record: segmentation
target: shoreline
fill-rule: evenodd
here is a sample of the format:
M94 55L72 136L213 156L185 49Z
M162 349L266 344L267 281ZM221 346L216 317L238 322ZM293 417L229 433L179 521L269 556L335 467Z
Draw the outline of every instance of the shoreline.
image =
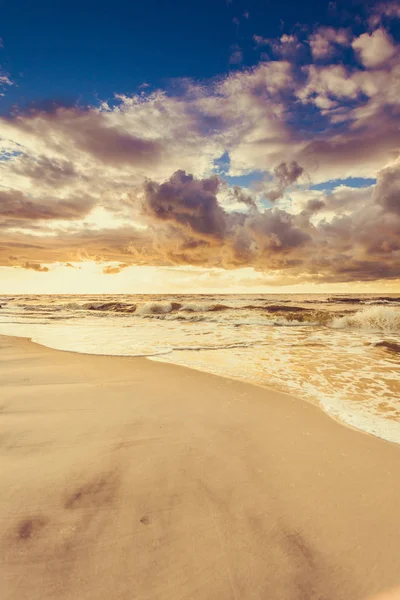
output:
M338 424L351 430L371 437L379 439L390 444L400 446L400 441L391 440L377 434L353 425L341 419L331 412L323 408L321 403L306 397L301 397L286 391L271 387L267 385L238 378L213 373L200 369L195 366L189 366L171 362L164 361L158 357L172 352L144 355L131 355L101 354L87 353L79 351L58 349L47 346L28 337L0 334L0 338L5 337L23 339L38 346L57 352L61 352L93 357L104 357L124 359L145 359L154 362L160 362L166 365L170 365L182 369L186 369L213 376L262 389L274 394L275 393L287 396L292 399L296 399L299 403L304 402L319 409L323 414L327 416Z
M400 484L397 476L400 459L397 445L342 424L312 403L264 387L144 358L83 354L52 349L24 338L0 335L0 417L4 425L1 443L2 491L0 497L0 580L9 600L138 598L233 599L361 599L400 583L398 547Z

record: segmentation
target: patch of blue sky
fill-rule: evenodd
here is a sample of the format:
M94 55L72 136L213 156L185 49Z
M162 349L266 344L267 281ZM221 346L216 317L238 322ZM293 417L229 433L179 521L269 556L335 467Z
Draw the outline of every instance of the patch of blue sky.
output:
M227 182L231 186L238 186L246 188L251 188L253 185L262 181L266 178L266 173L261 171L251 171L250 173L243 175L238 176L234 176L222 175L222 176Z
M14 158L23 154L21 151L15 151L17 150L12 151L6 150L0 150L0 161L6 161L11 160Z
M226 151L217 159L213 160L215 174L216 173L222 176L227 176L225 175L229 172L230 166L230 157L228 152Z
M230 186L238 186L246 188L251 188L255 184L262 181L267 177L267 173L259 170L254 170L242 175L234 176L229 175L230 165L230 160L229 153L225 152L220 158L214 160L214 172L221 176L228 184Z
M329 193L333 191L336 188L343 185L344 186L355 188L359 188L368 187L376 184L376 179L374 178L350 177L349 178L341 179L330 180L322 183L311 185L309 189L312 190L323 191Z

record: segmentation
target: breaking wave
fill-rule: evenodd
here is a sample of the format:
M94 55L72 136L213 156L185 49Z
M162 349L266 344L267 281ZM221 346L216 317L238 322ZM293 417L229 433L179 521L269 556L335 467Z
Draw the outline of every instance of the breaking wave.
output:
M141 315L156 315L170 313L171 311L179 309L181 306L181 304L176 302L148 302L142 305L141 305L136 308L136 314Z
M230 307L226 305L222 304L214 303L207 304L201 303L188 303L181 306L180 310L186 312L216 312L232 309L235 307Z
M340 317L334 318L330 326L335 329L356 329L374 332L400 332L400 310L393 307L381 306L373 306L356 312L355 314L347 315Z
M78 308L87 310L92 311L100 311L121 312L132 313L136 311L136 304L131 304L116 302L107 302L105 303L88 303L78 307ZM71 308L71 306L68 307Z

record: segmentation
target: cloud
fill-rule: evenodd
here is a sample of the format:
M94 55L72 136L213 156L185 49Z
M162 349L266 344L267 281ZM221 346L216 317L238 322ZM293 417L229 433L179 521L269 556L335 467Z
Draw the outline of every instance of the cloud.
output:
M88 197L63 199L56 200L50 197L37 201L30 198L18 190L7 190L5 191L0 191L0 221L6 219L33 221L38 220L53 220L57 219L68 220L73 220L82 218L89 212L93 205L93 199Z
M375 4L372 8L372 13L369 18L369 23L371 27L375 27L381 24L384 19L400 19L400 7L399 2L396 1L392 2L383 2Z
M271 40L271 48L274 55L282 59L291 60L295 62L299 59L304 52L305 48L304 44L298 39L296 35L283 34L278 40Z
M320 211L325 208L326 208L326 204L324 200L318 199L311 199L307 201L307 202L305 210L308 212L314 213Z
M331 65L324 67L319 67L315 65L308 65L303 68L303 73L307 76L307 80L304 86L299 88L296 95L303 100L307 100L311 97L315 99L315 95L320 98L342 99L355 99L359 92L358 86L346 69L343 65Z
M384 29L392 12L387 8L379 28L360 33L354 40L349 29L320 27L311 32L301 27L274 40L253 36L257 47L266 46L274 60L266 59L253 67L232 69L228 74L203 83L185 79L174 82L171 93L141 91L131 96L120 95L91 107L46 105L0 118L0 264L10 265L10 256L19 256L11 262L36 266L94 260L110 275L130 265L185 266L227 269L250 267L284 281L347 281L399 276L400 218L398 206L400 129L400 69L395 42ZM359 190L341 186L329 193L306 188L306 182L319 183L351 177L377 178L377 186ZM227 157L224 179L214 173L221 157ZM263 208L266 196L275 204L272 208ZM243 177L245 188L229 183ZM262 183L251 182L254 173L260 174ZM348 60L355 51L360 61Z
M250 195L244 190L238 186L234 186L230 192L230 198L234 201L240 204L240 203L250 208L257 208L257 204L254 198Z
M40 264L30 262L26 262L19 266L21 266L21 268L28 270L33 270L37 272L47 272L49 271L48 267L44 266Z
M0 119L1 147L13 159L0 164L0 177L4 186L39 196L59 188L62 195L88 194L107 204L118 204L121 198L146 177L161 181L180 168L201 177L212 172L213 161L228 150L230 157L230 174L236 176L253 170L270 171L279 163L296 160L318 181L348 173L354 176L372 176L392 158L398 146L395 109L399 104L399 66L392 62L378 71L346 66L342 64L298 65L293 58L259 63L255 68L235 71L226 77L201 85L185 80L177 97L160 92L129 97L118 96L113 107L103 102L101 109L57 108L48 113L42 110ZM333 161L318 152L321 148L340 148ZM338 123L348 123L347 131L338 128ZM380 139L380 153L375 148L376 136ZM357 143L362 149L362 155L353 149Z
M119 265L113 266L109 265L104 267L102 271L105 274L116 274L120 273L123 269L127 268L129 265L125 263L120 263Z
M396 55L397 50L391 38L383 28L379 28L370 34L365 32L352 42L352 46L359 56L361 63L367 68L375 68L381 66Z
M293 34L284 34L278 38L265 38L262 36L254 34L252 39L255 43L257 49L265 46L269 46L270 50L274 56L281 59L294 60L303 52L305 48L303 43Z
M58 187L69 184L71 180L79 176L77 171L72 162L67 160L61 160L51 159L45 156L36 156L38 157L20 155L13 163L10 170L19 175L30 178L34 184L38 181L51 187Z
M161 147L156 140L148 139L125 131L116 124L108 123L106 113L95 111L59 107L49 112L40 111L25 115L18 115L15 119L15 125L28 135L39 135L51 131L57 136L49 143L57 150L61 138L68 134L70 143L77 149L96 158L102 163L111 164L132 164L141 165L160 158Z
M282 198L287 189L296 182L305 170L295 161L291 161L290 163L282 162L274 169L274 181L275 185L274 188L266 192L267 197L273 202L277 201L278 199Z
M287 256L293 249L301 246L310 238L306 227L302 229L296 217L278 209L271 209L261 212L257 208L255 201L236 192L236 197L252 209L247 213L225 211L219 203L217 196L220 184L217 178L198 180L182 172L176 172L169 181L159 185L149 181L145 185L145 198L144 213L151 216L159 222L159 226L152 225L152 234L154 238L153 248L162 253L165 261L174 264L193 264L230 268L249 265L265 268L270 265L286 264Z
M14 83L10 78L9 74L3 70L2 66L0 64L0 97L5 95L5 88L14 85ZM0 49L3 48L3 41L1 37L0 40Z
M1 180L4 185L13 188L13 181L30 188L23 178L34 177L36 186L44 184L63 185L81 189L90 181L91 191L103 187L103 182L113 182L113 189L130 186L134 181L141 182L145 176L155 175L162 178L178 168L205 171L220 150L219 142L214 135L209 136L211 123L209 115L196 106L204 91L188 82L184 87L182 98L169 97L163 92L136 95L131 97L117 96L112 107L103 101L100 109L93 107L88 109L56 107L19 113L7 118L0 118L0 151L8 153L14 158L6 164L0 161ZM40 170L46 175L44 181L39 178ZM68 171L72 164L75 174Z
M178 171L171 176L169 180L161 185L149 180L144 185L143 213L157 220L167 221L200 237L222 237L225 226L225 214L218 202L216 194L219 187L219 180L216 176L202 180L196 180L191 174L187 174L183 171Z
M339 47L346 47L350 45L352 36L350 31L342 28L338 29L331 27L319 27L308 39L314 60L328 59L333 57Z
M262 36L254 34L253 37L253 41L255 42L256 46L256 47L260 47L269 45L270 41L268 38L265 38Z
M383 206L386 211L394 213L400 216L400 162L383 170L379 175L374 192L374 197L377 203Z
M311 192L318 195L307 199L307 191L302 192L304 197L303 210L300 203L297 214L277 207L260 209L254 200L244 202L251 209L247 212L228 211L223 208L218 198L222 184L218 177L200 179L179 170L163 183L147 180L135 199L141 206L143 227L122 227L112 230L87 230L59 231L56 237L40 237L40 244L33 244L34 237L11 231L4 234L0 251L0 260L7 264L11 249L18 248L21 263L36 269L41 262L93 260L113 263L104 267L104 273L113 274L130 265L145 265L172 266L186 265L228 269L252 267L261 272L275 273L278 281L369 281L400 276L400 217L390 191L399 170L380 173L376 187L359 190L341 187L329 195Z
M314 222L324 219L329 221L338 216L345 215L350 215L360 208L371 205L372 199L372 193L376 186L370 186L359 188L355 188L340 184L329 192L321 190L299 188L290 192L291 202L291 211L297 214L305 211L308 216L312 215Z
M237 45L235 45L229 59L229 64L236 65L240 65L243 61L243 52L241 48Z
M0 86L9 86L13 85L13 83L10 79L8 75L3 72L0 71Z

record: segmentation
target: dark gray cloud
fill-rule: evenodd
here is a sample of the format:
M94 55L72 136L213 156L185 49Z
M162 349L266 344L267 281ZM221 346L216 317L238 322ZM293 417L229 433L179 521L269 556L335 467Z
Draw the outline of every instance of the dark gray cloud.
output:
M238 186L234 186L231 191L231 198L238 202L243 204L249 207L250 208L257 208L257 205L254 199L250 194L246 193L243 189Z
M267 197L273 202L274 202L283 197L286 190L297 181L304 171L304 170L295 160L290 162L281 162L274 170L274 188L266 193Z
M144 183L144 192L143 213L157 220L169 222L186 229L196 235L208 237L223 237L226 224L226 214L219 204L216 196L220 183L219 178L215 176L207 179L197 180L191 174L187 174L183 171L176 171L167 182L160 184L149 180Z
M326 204L324 200L316 199L311 199L307 202L305 210L314 213L319 211L326 207Z
M400 215L400 163L399 163L382 170L378 178L376 187L374 191L374 196L377 202L383 206L388 211Z

